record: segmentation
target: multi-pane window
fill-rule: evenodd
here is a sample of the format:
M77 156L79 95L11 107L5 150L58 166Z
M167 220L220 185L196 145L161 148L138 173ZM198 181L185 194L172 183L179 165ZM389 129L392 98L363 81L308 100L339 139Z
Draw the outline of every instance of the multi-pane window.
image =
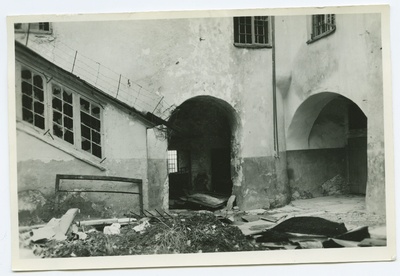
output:
M50 31L50 23L48 22L39 22L38 25L38 29L44 31Z
M66 141L71 144L74 144L73 116L73 94L69 91L59 86L60 85L52 84L52 99L53 121L53 134L58 137Z
M81 148L85 151L89 152L98 158L102 158L101 145L101 134L100 132L101 128L100 111L100 107L82 98L80 100L81 131Z
M168 160L167 158L168 164L168 173L173 173L178 172L178 168L177 151L175 150L168 150Z
M313 15L312 18L312 26L311 39L315 39L321 37L330 33L334 31L336 27L335 16L334 14L324 14L320 15Z
M22 119L27 122L41 129L45 129L44 93L43 80L41 76L34 73L28 69L22 69L21 74L21 81L22 103Z
M46 82L44 77L40 74L23 66L20 71L21 75L20 81L21 93L18 97L21 97L21 109L20 109L22 121L30 124L42 133L51 135L54 140L62 140L70 144L73 148L85 151L98 158L102 158L102 138L101 134L102 122L102 110L99 105L85 98L63 85L53 80Z
M15 23L14 26L14 30L17 32L25 32L25 33L29 31L30 33L45 34L51 34L52 32L51 22L36 22L34 23Z
M250 17L234 17L234 39L235 45L250 45L267 46L270 44L269 33L269 24L270 24L268 16L254 16Z

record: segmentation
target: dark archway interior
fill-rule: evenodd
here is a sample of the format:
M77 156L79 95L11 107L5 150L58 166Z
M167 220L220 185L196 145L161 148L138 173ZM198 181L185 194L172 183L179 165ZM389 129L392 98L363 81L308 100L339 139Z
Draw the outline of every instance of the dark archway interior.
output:
M344 167L341 173L346 181L347 187L343 187L343 192L347 192L357 194L366 194L367 172L367 118L360 108L353 101L341 96L339 96L325 105L319 114L312 127L309 137L309 147L313 149L338 149L338 153L342 149L344 159L340 160L343 165L331 163L331 166L340 167Z
M365 194L368 174L367 157L367 118L361 109L351 100L336 93L324 92L310 97L298 108L288 130L288 142L289 148L287 152L288 176L293 198L306 198L327 195L346 194L350 193L357 194Z
M168 146L168 151L175 151L177 158L176 159L177 166L176 171L169 172L169 188L170 198L174 199L191 191L212 192L225 195L230 195L232 191L231 166L232 114L227 103L215 98L208 96L200 96L186 101L177 108L172 115L169 122L174 128L169 135Z

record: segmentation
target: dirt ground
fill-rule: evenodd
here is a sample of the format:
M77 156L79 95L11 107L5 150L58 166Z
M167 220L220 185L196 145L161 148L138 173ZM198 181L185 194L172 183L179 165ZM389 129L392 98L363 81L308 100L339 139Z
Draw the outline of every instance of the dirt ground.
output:
M316 216L340 223L344 223L348 229L352 229L361 226L377 227L386 224L386 217L381 215L367 214L365 206L365 196L351 195L341 195L339 196L330 196L314 198L310 199L298 200L293 201L288 205L284 207L271 210L271 213L289 213L295 215L305 215Z

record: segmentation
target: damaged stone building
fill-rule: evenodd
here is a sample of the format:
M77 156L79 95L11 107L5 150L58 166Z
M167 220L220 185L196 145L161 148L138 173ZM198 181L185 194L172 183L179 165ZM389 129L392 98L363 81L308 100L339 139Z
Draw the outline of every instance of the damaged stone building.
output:
M364 194L368 212L385 214L385 187L381 19L379 14L321 14L289 16L257 16L157 19L113 21L53 22L22 23L15 25L18 180L19 194L37 189L46 198L53 197L56 174L100 175L142 179L144 209L168 208L168 200L177 198L191 191L203 191L236 196L236 203L241 209L272 208L288 204L291 200L337 194ZM124 209L135 209L137 198L119 194L103 198L90 193L91 201L106 201L122 214ZM115 83L109 86L112 77L101 68L110 68L116 72Z

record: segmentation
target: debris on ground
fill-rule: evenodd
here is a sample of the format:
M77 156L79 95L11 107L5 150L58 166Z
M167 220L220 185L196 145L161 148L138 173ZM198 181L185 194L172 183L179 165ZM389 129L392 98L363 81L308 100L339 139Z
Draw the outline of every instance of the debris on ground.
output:
M52 218L44 227L32 230L32 236L30 239L35 242L40 240L47 239L63 240L66 239L66 234L72 223L79 210L80 209L74 208L68 210L60 219Z
M223 206L227 203L228 199L228 197L226 196L208 193L196 193L188 195L179 198L183 201L184 201L192 203L197 204L204 207L215 209L219 208Z
M359 225L355 227L351 224L344 223L341 218L345 216L355 216L356 212L350 213L339 213L334 215L323 210L316 212L310 209L306 210L290 205L277 209L268 210L262 209L243 211L236 206L232 206L225 201L219 210L200 210L196 211L183 209L166 212L144 210L139 214L129 211L126 218L103 219L80 221L75 216L79 209L71 209L59 219L52 218L47 224L27 227L20 227L20 245L23 250L30 249L35 255L43 258L66 257L101 256L155 254L247 251L262 250L291 250L296 249L386 246L386 227L374 221L370 224L360 224L367 221L356 221ZM202 196L193 197L207 202L210 206L221 201Z
M120 234L120 230L121 226L119 223L114 223L109 226L105 226L103 230L103 233L106 235L113 235Z
M261 250L252 240L245 237L237 227L226 224L220 221L211 213L192 212L189 214L181 214L167 218L162 219L151 218L141 223L137 222L129 225L122 226L119 234L107 235L100 231L86 231L87 239L77 239L71 234L67 239L62 241L48 240L42 243L36 243L32 242L28 245L36 254L44 258L65 257L102 256L125 255L148 254L187 253L210 252L221 252L244 251ZM139 225L148 224L144 231L138 232L133 229Z

